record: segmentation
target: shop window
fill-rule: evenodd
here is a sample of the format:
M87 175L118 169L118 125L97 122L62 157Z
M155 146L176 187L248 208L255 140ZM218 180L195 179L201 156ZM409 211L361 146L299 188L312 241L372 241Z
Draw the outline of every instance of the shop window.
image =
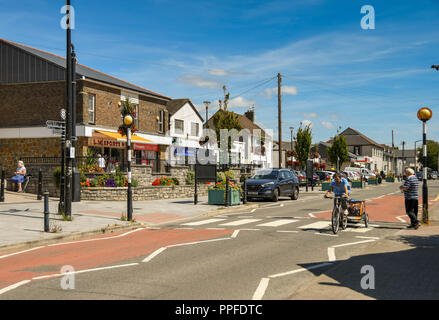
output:
M191 136L198 136L199 132L199 124L197 123L192 122L191 125Z
M178 134L184 134L184 121L182 120L175 119L174 121L175 129L175 133Z
M96 101L96 96L92 94L88 94L88 122L91 124L95 124L95 119Z

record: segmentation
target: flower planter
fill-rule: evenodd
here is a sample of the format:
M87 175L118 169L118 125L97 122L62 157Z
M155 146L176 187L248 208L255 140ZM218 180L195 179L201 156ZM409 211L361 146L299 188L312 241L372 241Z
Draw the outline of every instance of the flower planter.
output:
M366 185L365 182L359 181L352 181L352 188L365 188Z
M368 179L368 184L371 185L377 185L377 179Z
M395 182L395 179L393 178L386 178L386 182Z
M327 191L329 188L330 182L322 182L321 185L322 188L321 191Z
M225 190L217 189L211 189L209 190L208 191L208 204L211 205L225 205ZM240 204L240 191L238 190L234 190L230 189L229 192L230 192L229 199L229 205L236 205Z

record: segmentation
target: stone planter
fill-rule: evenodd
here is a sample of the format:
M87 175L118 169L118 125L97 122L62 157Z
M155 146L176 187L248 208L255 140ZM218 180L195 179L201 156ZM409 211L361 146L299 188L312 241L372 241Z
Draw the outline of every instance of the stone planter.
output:
M321 185L322 189L321 187L321 191L327 191L329 188L331 182L322 182Z
M209 189L208 192L208 204L211 205L225 205L225 190L215 189ZM238 190L234 190L230 189L229 204L230 205L236 205L240 204L240 191Z
M385 181L388 182L395 182L395 179L393 178L386 178Z
M377 185L377 179L368 179L368 184L371 185Z
M352 188L365 188L366 185L365 182L359 181L352 181Z

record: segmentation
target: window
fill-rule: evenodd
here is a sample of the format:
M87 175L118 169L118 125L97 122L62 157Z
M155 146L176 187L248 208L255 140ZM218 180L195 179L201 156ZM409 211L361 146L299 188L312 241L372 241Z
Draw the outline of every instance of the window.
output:
M174 120L175 128L175 133L178 134L184 134L184 122L185 121L176 119Z
M96 123L95 122L95 118L96 100L96 96L92 94L88 94L88 122L92 124Z
M360 153L360 147L358 146L354 146L354 153L355 155L359 155Z
M159 114L158 118L159 116L158 125L158 131L162 133L164 132L164 110L159 110Z
M191 136L198 136L199 132L199 124L197 123L192 122L191 125Z

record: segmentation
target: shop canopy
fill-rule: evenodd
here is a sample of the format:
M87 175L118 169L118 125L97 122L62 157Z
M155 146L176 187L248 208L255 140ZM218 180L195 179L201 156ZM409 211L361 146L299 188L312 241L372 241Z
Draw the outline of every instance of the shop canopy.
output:
M126 136L122 136L120 133L116 132L112 132L101 130L95 130L95 132L102 134L106 136L111 139L116 139L116 140L125 142L127 139L127 137ZM141 143L152 143L152 141L141 137L134 134L131 135L131 140L132 142Z

